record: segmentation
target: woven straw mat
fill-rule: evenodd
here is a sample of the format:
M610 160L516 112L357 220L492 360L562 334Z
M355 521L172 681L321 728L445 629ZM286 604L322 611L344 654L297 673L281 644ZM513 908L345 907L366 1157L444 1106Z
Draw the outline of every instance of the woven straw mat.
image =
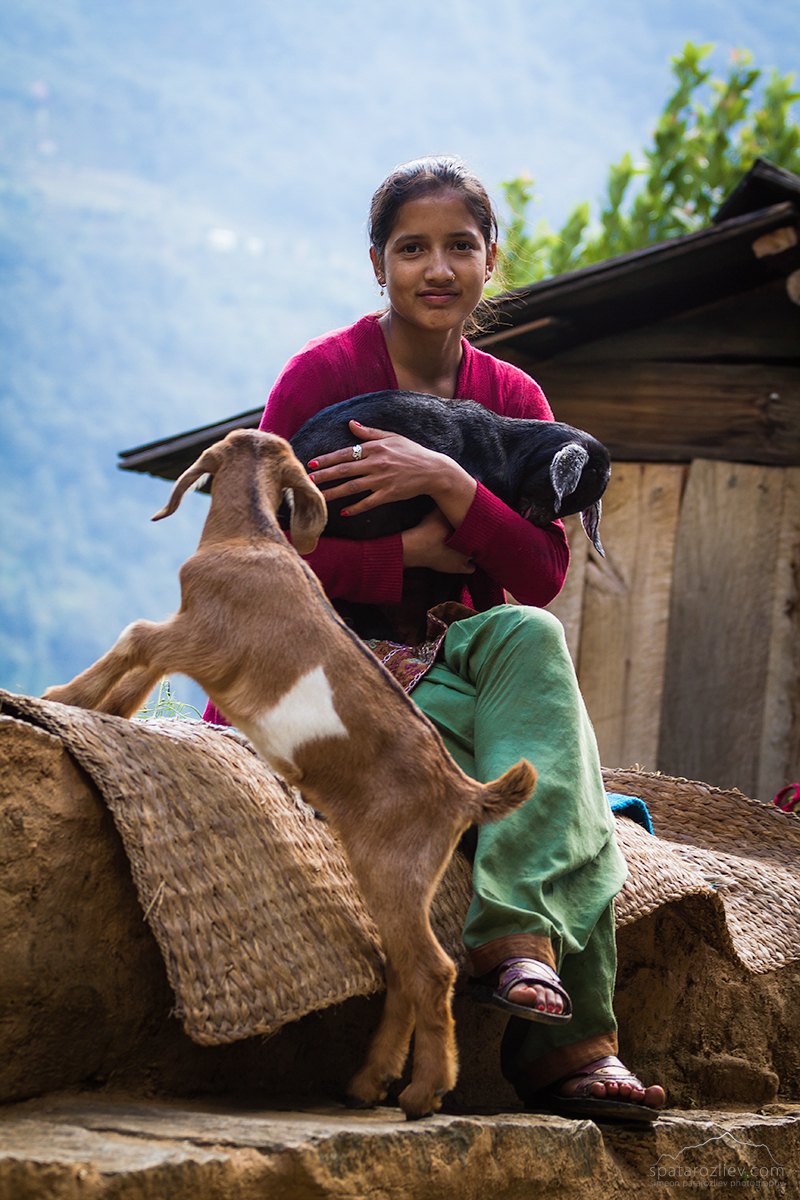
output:
M668 901L687 894L690 884L711 902L701 920L709 923L704 932L710 942L740 960L753 973L764 973L800 960L800 818L743 795L739 790L721 790L706 784L635 770L604 770L603 775L608 791L639 796L649 806L656 839L628 820L617 821L617 835L629 866L629 878L616 901L617 924L626 924L655 910Z
M131 721L0 691L0 711L53 733L92 779L111 811L125 847L140 901L164 957L179 1016L190 1038L207 1045L273 1032L308 1013L383 988L383 959L377 932L357 892L341 850L329 827L258 758L239 732L214 729L197 720ZM605 771L607 789L643 797L650 809L658 837L654 838L628 819L617 819L617 834L631 874L616 903L617 925L628 924L673 902L706 940L756 973L800 959L800 922L790 902L800 889L800 820L740 795L644 772ZM456 854L436 896L431 920L444 948L462 965L465 957L460 932L471 894L469 864Z

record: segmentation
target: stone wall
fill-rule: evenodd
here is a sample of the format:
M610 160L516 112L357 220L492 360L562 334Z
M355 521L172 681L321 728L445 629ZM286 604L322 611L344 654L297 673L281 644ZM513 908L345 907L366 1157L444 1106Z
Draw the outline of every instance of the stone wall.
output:
M0 1100L21 1099L76 1085L131 1089L143 1094L254 1093L271 1097L337 1095L358 1065L380 1012L381 998L357 999L289 1025L270 1040L256 1038L225 1046L203 1047L191 1042L170 1012L173 1001L162 959L137 900L119 835L94 785L53 736L5 715L0 718L0 1038ZM800 999L800 968L754 976L707 945L682 911L668 907L620 931L617 1001L622 1055L631 1066L667 1087L673 1106L733 1103L754 1107L800 1093L795 1017ZM498 1075L499 1044L505 1020L501 1014L472 1006L462 985L455 1000L462 1077L446 1103L449 1111L517 1106L514 1094Z

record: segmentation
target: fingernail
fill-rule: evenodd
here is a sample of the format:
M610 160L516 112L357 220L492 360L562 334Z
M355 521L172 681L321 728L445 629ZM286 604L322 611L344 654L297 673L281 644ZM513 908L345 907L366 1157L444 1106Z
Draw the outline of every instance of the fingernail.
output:
M362 423L354 419L352 423L356 425L360 428L364 428L363 427Z
M350 515L347 509L342 509L340 515L345 517Z
M313 473L309 473L309 480L313 482L315 481Z
M312 460L308 463L308 467L312 470L317 468L319 464L317 460Z

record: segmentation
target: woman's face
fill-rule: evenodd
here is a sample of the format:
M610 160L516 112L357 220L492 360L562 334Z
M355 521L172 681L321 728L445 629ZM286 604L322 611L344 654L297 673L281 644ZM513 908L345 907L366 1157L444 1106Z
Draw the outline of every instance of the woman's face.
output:
M457 193L447 191L433 193L408 201L400 208L397 219L387 241L382 262L373 248L371 256L378 282L387 290L393 314L417 328L429 331L445 331L462 327L479 302L495 263L496 245L487 246L478 223Z

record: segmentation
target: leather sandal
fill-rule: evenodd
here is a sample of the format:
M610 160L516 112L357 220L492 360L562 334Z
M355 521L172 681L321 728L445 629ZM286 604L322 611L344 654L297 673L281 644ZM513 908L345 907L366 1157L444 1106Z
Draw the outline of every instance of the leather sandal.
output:
M547 1112L574 1119L582 1118L599 1122L608 1121L624 1121L650 1124L658 1119L663 1110L619 1098L603 1098L592 1096L590 1090L594 1083L628 1083L637 1088L645 1090L645 1085L614 1056L606 1056L570 1073L547 1087L535 1093L524 1101L527 1111ZM583 1077L574 1094L568 1097L561 1094L561 1089L566 1082L577 1077Z
M474 1003L494 1006L524 1019L544 1024L559 1025L569 1022L572 1016L572 1004L555 970L548 965L538 960L522 958L512 958L505 961L486 976L474 981L471 988L471 997ZM564 1005L563 1013L547 1012L530 1005L523 1005L508 999L511 989L521 983L547 988L560 996Z

